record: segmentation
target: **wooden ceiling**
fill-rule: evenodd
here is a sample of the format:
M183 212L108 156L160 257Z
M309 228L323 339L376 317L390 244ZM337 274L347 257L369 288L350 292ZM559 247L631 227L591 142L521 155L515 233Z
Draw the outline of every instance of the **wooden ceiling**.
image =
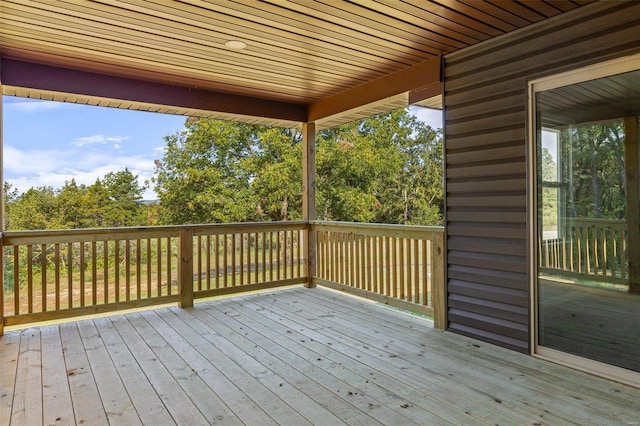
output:
M1 0L0 5L0 68L4 93L9 94L186 114L215 115L245 119L255 115L272 124L298 122L302 111L326 127L362 114L408 103L410 99L432 105L439 94L439 75L439 66L428 66L443 55L580 7L593 0L525 0L521 1L439 0L271 0L265 1L235 0L146 0ZM193 91L200 97L234 95L240 106L232 108L218 107L223 101L194 106L186 102L152 102L143 97L130 99L80 87L72 93L73 86L24 79L24 63L46 65L40 71L54 80L66 77L57 70L70 70L83 73L98 86L108 84L97 75L157 83L159 88L176 87ZM266 113L243 107L258 99L264 102ZM247 47L240 50L226 47L227 41L242 41ZM296 113L277 112L281 105ZM421 89L425 94L422 100L414 97Z

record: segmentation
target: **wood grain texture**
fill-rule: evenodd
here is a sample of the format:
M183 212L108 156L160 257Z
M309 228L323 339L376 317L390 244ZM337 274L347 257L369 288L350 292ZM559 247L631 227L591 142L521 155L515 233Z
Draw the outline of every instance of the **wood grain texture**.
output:
M84 424L164 424L347 424L360 426L382 424L444 424L626 424L640 417L640 390L625 386L449 332L434 329L431 320L323 288L306 289L301 287L198 303L188 310L175 307L8 332L0 340L1 379L0 414L4 424L21 424L25 415L36 415L31 424L51 423Z

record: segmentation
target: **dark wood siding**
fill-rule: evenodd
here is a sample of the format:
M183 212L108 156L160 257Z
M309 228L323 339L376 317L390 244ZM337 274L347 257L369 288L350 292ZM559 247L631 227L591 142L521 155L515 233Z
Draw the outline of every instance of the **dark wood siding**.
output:
M444 64L445 145L447 206L447 236L448 329L523 352L529 352L530 334L527 207L527 81L640 51L640 2L603 2L585 7L488 42L445 57Z

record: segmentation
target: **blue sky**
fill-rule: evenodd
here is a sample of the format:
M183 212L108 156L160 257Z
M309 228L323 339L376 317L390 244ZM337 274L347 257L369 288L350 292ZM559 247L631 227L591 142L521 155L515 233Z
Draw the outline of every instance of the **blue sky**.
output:
M154 160L161 159L165 136L174 134L183 128L185 117L143 112L3 96L3 116L4 178L22 193L32 187L47 186L58 188L74 178L77 183L90 185L109 172L121 170L127 167L138 176L141 183L153 176ZM434 128L442 128L440 111L416 109L419 118L424 120ZM157 198L150 187L145 194L145 199Z

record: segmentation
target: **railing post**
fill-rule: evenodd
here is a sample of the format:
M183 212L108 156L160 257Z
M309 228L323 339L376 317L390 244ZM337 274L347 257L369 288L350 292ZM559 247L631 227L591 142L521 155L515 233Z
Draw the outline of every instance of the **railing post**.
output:
M446 296L444 274L444 252L445 248L444 239L444 232L439 232L434 235L431 248L431 260L432 299L434 323L434 327L438 329L445 330L447 325L446 314Z
M179 232L178 259L178 277L179 299L179 306L182 308L192 307L194 298L193 289L193 228L181 228Z
M307 222L316 220L315 190L316 186L315 178L316 174L315 140L315 123L303 123L303 198L302 202L303 218ZM306 260L306 266L307 280L305 287L309 288L316 287L312 280L316 273L316 235L312 225L308 223L305 234L304 249L304 257Z
M640 183L640 175L638 171L640 164L640 131L638 123L640 117L636 116L632 116L624 118L625 142L624 150L627 208L626 214L628 230L628 271L629 293L640 294Z

